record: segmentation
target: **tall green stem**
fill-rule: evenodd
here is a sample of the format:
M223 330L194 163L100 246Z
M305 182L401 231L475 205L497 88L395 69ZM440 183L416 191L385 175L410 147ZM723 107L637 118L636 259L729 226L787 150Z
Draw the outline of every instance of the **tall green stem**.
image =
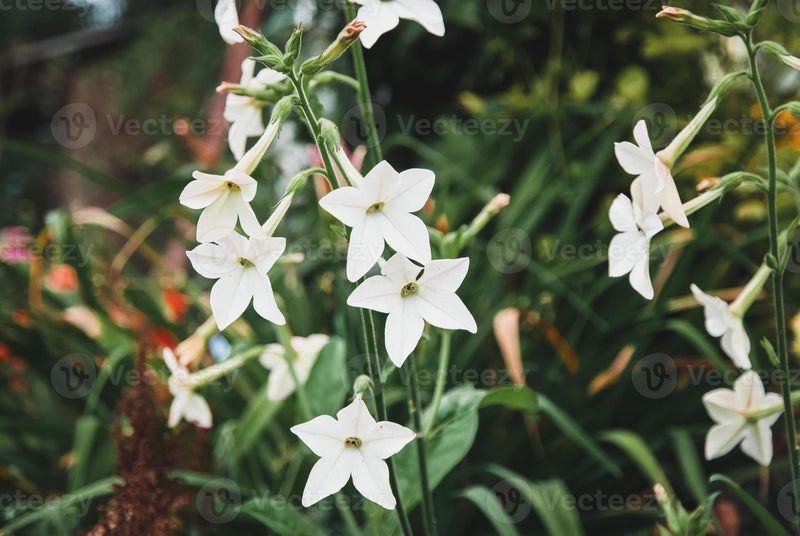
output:
M795 420L791 394L784 305L783 268L779 266L774 271L772 277L772 285L776 326L777 349L780 365L780 381L785 411L785 421L794 493L795 507L800 499L800 483L798 479L799 462ZM777 207L777 170L774 125L774 118L767 99L765 90L758 69L751 33L745 41L748 51L750 66L750 74L758 99L765 127L767 156L768 160L768 215L770 254L776 262L780 255ZM795 532L800 533L800 527L795 527Z
M425 437L429 437L433 429L440 405L444 390L449 362L451 339L452 332L448 330L442 330L442 337L440 349L439 361L433 398L431 405L431 412L423 434Z
M355 74L359 85L357 95L362 116L367 131L369 147L368 148L368 153L370 165L368 169L383 160L383 156L374 116L363 50L360 40L350 47L351 53L353 58ZM346 18L349 22L355 18L355 9L352 3L348 0L343 0Z
M433 499L427 467L427 456L425 446L425 438L422 432L421 406L418 383L418 377L416 365L416 355L412 354L407 358L406 365L408 373L406 380L409 398L408 402L414 428L417 432L416 446L422 493L422 510L424 522L424 533L428 536L437 536L437 524Z

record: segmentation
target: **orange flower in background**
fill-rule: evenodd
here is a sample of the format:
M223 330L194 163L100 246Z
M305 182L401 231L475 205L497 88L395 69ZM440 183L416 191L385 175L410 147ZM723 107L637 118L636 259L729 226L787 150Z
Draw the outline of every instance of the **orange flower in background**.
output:
M11 357L11 352L9 348L5 344L1 343L0 344L0 363L2 363L10 361Z
M162 292L162 296L167 307L170 320L176 323L181 323L190 303L189 298L172 288L165 288Z
M54 292L72 292L78 289L78 280L76 271L71 265L63 264L54 267L45 275L45 284L48 289Z
M15 309L12 314L12 318L15 323L20 326L25 328L30 327L30 316L27 310L19 309Z
M172 333L163 328L157 327L150 332L150 337L153 343L157 347L166 347L172 349L176 347L178 341Z

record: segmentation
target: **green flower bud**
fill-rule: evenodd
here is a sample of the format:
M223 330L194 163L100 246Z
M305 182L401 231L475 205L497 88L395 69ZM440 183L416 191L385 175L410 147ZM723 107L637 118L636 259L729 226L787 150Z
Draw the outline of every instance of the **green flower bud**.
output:
M356 395L357 396L362 394L368 390L372 389L374 384L372 380L369 376L365 375L359 375L355 380L353 385L353 389Z
M658 18L665 18L703 30L708 30L721 35L729 37L737 35L745 29L743 23L735 23L711 19L699 16L687 10L679 8L665 6L656 16Z
M301 68L301 72L305 75L315 74L334 61L339 57L355 42L366 27L365 22L354 20L345 27L339 34L334 42L320 55L305 62Z

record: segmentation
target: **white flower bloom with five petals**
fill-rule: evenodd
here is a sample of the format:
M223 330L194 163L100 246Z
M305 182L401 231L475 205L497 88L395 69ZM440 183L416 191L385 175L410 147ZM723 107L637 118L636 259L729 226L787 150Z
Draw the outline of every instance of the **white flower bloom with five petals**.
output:
M171 404L168 421L168 427L176 427L182 418L202 428L210 428L212 424L212 415L209 405L202 396L193 392L188 370L179 364L173 352L168 348L163 349L163 358L171 373L168 383L170 391L174 398Z
M641 120L634 126L634 137L638 145L626 141L615 143L615 154L620 165L627 173L638 176L634 181L642 183L642 190L649 198L643 202L650 208L651 200L656 207L661 206L666 214L679 225L688 228L689 224L669 167L654 152L649 137L645 120Z
M243 38L232 30L240 25L236 0L218 0L214 12L215 23L217 23L220 35L227 44L232 45L244 42Z
M357 20L362 21L366 24L366 28L360 36L364 48L371 48L381 35L393 29L398 25L401 18L418 22L429 32L440 37L445 34L445 27L440 7L432 0L349 0L360 5L357 15Z
M404 446L416 437L413 431L398 424L387 421L376 422L369 412L361 397L357 397L352 403L337 413L337 419L327 415L317 417L305 423L290 428L319 458L310 473L302 497L302 505L307 507L342 489L351 477L355 488L366 498L387 509L395 509L396 501L390 486L388 466L384 460L402 450Z
M241 316L252 300L254 308L259 315L269 321L279 325L285 324L285 318L278 308L267 273L285 250L286 243L285 238L268 237L248 239L234 232L214 243L201 244L187 254L195 270L204 277L218 280L212 287L210 298L212 313L220 330L224 329Z
M663 223L655 212L647 210L643 203L645 196L642 191L642 185L635 183L631 186L633 201L622 193L613 201L609 210L609 217L613 226L620 233L613 237L609 246L609 277L618 277L628 274L631 287L647 299L653 299L654 293L649 271L650 253L649 247L651 238L663 229Z
M749 358L750 348L750 341L745 331L742 318L734 313L726 302L717 297L706 294L696 285L692 283L691 290L695 298L704 308L706 331L713 337L721 337L721 346L723 350L739 368L750 369L752 365Z
M286 350L281 344L269 344L259 358L261 365L270 370L267 386L267 396L270 401L277 402L284 400L295 391L296 386L287 362L287 358L292 360L293 369L298 381L301 385L305 383L316 360L324 346L329 342L329 336L322 334L314 334L307 337L296 336L291 338L290 343L295 356L286 356Z
M331 192L320 200L320 206L347 226L352 227L347 260L347 276L351 283L366 274L375 264L384 251L384 242L396 251L414 260L427 263L431 258L430 242L427 228L420 218L411 214L421 209L427 201L433 188L435 177L432 171L421 169L410 169L398 174L387 161L382 161L369 172L358 187L342 187Z
M227 235L235 228L237 219L246 233L251 236L262 236L261 226L249 203L254 199L258 185L252 177L234 168L221 175L215 175L195 171L192 175L194 179L185 187L180 196L181 205L194 209L203 209L197 224L197 240L201 242L212 242Z
M228 140L230 148L236 160L241 160L245 153L247 138L259 136L265 131L262 115L262 108L256 100L248 96L229 93L226 98L224 117L226 121L232 123L228 133ZM254 78L255 61L247 57L242 64L242 76L239 84L247 89L256 91L265 89L268 85L278 83L286 79L286 75L268 68L261 69Z
M385 326L385 342L389 358L399 368L417 345L423 333L425 321L442 329L463 329L475 334L477 326L471 313L455 293L465 278L469 265L469 258L438 260L429 261L421 268L399 253L389 259L382 268L382 275L370 277L352 292L347 301L348 305L369 309L388 314Z
M703 403L707 411L716 424L710 428L706 438L705 449L705 457L709 460L725 455L741 442L742 451L763 466L768 466L772 460L773 450L771 426L777 421L783 411L782 397L776 393L765 393L762 382L758 374L752 371L746 371L735 381L733 390L725 388L716 389L703 395Z

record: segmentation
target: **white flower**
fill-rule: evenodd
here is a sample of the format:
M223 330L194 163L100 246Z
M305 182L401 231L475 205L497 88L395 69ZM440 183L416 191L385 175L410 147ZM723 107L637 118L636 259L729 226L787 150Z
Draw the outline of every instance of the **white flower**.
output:
M655 212L644 210L642 189L640 184L635 183L631 186L633 201L622 193L613 201L609 210L609 217L613 227L620 233L613 237L609 246L609 277L618 277L628 274L631 287L648 300L654 297L654 290L651 282L649 268L650 254L649 247L651 238L663 228L663 223Z
M321 459L316 462L309 475L302 497L302 505L307 507L342 489L351 476L355 487L365 498L387 509L394 509L396 504L390 485L388 466L384 460L398 452L416 436L412 430L388 421L376 422L361 398L357 397L352 403L337 413L337 419L327 415L319 416L305 423L292 427L291 431L299 437Z
M444 329L463 329L475 334L477 326L472 315L455 292L464 280L469 266L469 258L438 260L427 262L422 269L399 253L389 259L382 268L382 275L370 277L352 292L347 301L348 305L369 309L388 314L385 326L385 341L388 354L394 364L400 367L416 346L423 332L425 322Z
M749 358L750 346L750 341L745 331L742 318L734 314L726 302L717 297L706 294L694 284L691 284L691 290L696 299L704 308L706 331L713 337L721 337L721 346L723 350L739 368L750 369L751 363Z
M410 169L398 174L387 161L382 161L371 170L358 187L342 187L331 192L320 200L320 206L346 225L352 227L347 260L347 277L352 282L366 274L382 255L385 242L396 251L417 261L426 262L431 259L430 241L427 228L420 218L411 214L421 209L427 201L434 185L435 176L432 171L421 169Z
M752 371L746 371L735 381L733 390L725 388L716 389L703 395L703 403L710 416L716 424L710 428L706 438L705 449L705 457L709 460L725 455L741 442L742 451L763 466L768 466L772 459L773 451L771 427L783 412L781 396L775 393L766 393L758 374ZM770 412L770 408L775 408L774 413Z
M232 45L244 42L243 38L232 30L240 25L239 20L238 12L236 4L236 0L218 0L215 8L214 15L215 20L218 26L220 35L227 44Z
M267 398L274 402L282 401L295 391L296 387L288 365L285 348L279 344L269 344L259 358L261 365L271 371L269 377L267 385ZM293 370L300 384L304 384L308 378L311 370L322 349L329 341L329 336L322 334L314 334L307 337L292 337L290 341L291 346L296 355L287 357L293 360Z
M244 156L247 139L251 137L260 136L265 130L262 118L262 107L252 97L230 93L226 97L224 116L225 120L232 123L228 133L228 140L230 148L236 160L240 160ZM287 76L268 68L261 69L254 78L255 61L249 58L242 62L242 76L239 84L249 90L263 90L269 85L283 81Z
M415 21L422 25L427 31L437 36L443 36L446 32L440 7L432 0L349 0L360 5L357 15L357 20L363 21L367 26L360 36L363 46L370 49L381 35L393 29L398 25L401 18Z
M180 366L173 352L168 348L163 349L163 358L171 373L168 383L170 391L174 397L170 407L168 422L168 427L176 427L182 418L202 428L210 428L212 424L212 414L207 402L202 396L193 392L191 386L190 375L186 368Z
M673 178L670 169L664 161L655 154L648 136L647 128L645 120L641 120L634 126L634 137L638 145L628 142L615 143L615 154L620 165L627 173L638 176L634 181L642 184L642 192L648 196L643 202L647 209L656 208L660 205L668 216L679 225L688 228L689 223L685 213Z
M248 239L234 232L214 243L201 244L187 254L195 270L204 277L218 280L212 287L210 298L212 313L220 330L225 329L245 311L251 300L256 311L260 316L278 325L285 325L285 318L278 308L267 273L284 251L286 243L284 238L269 237Z
M215 175L195 171L192 175L194 179L185 187L180 196L181 205L194 209L203 209L197 224L197 240L201 242L214 241L227 235L235 228L237 218L246 233L251 236L262 236L261 227L249 203L254 199L257 187L255 179L234 168L221 175Z

